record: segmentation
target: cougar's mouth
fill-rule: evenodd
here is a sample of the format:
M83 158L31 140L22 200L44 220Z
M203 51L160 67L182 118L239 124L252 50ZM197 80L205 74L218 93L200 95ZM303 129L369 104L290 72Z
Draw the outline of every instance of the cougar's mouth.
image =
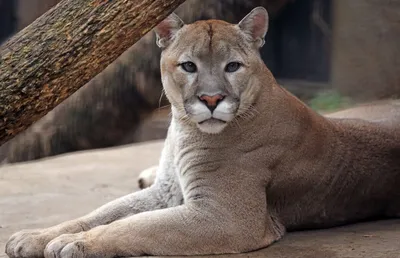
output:
M199 125L200 123L200 125L204 123L215 124L224 124L228 122L225 121L220 119L214 118L210 118L205 120L204 120L198 123Z

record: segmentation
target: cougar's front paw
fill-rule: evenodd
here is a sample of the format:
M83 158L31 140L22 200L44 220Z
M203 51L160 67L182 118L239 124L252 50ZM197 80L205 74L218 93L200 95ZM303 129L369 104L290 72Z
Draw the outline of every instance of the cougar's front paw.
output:
M158 166L153 166L142 171L140 174L138 178L138 184L140 189L144 189L150 187L154 182L156 177L156 173L158 168Z
M64 234L54 239L48 243L44 251L45 258L63 258L72 257L76 258L85 257L89 257L85 253L85 241L84 232L80 233L74 234Z
M18 258L43 257L44 250L47 243L52 240L53 236L44 230L25 230L18 232L11 236L6 245L5 251L8 256L12 258Z
M44 251L44 257L47 258L94 258L101 257L105 258L114 256L107 253L107 249L101 242L102 239L97 237L98 238L89 237L91 233L85 232L81 232L76 234L64 234L54 239L48 243Z

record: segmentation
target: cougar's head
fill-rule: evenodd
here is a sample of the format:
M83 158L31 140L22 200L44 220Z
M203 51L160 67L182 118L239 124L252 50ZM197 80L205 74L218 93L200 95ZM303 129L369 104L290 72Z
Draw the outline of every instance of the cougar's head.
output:
M259 49L264 43L264 38L268 28L268 12L262 7L257 7L252 11L238 24L231 24L223 21L215 20L199 21L192 24L185 25L178 16L172 14L155 28L157 39L157 45L162 48L161 67L162 81L166 95L172 105L173 114L183 121L196 124L202 132L215 134L219 133L232 121L241 117L251 108L255 101L261 84L256 74L263 72L264 65L259 53Z

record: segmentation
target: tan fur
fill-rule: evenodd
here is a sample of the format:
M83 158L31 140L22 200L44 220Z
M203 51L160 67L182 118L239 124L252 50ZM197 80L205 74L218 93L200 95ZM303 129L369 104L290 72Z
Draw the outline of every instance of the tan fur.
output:
M356 106L331 113L326 114L323 116L330 118L344 118L361 119L373 122L388 123L397 128L400 121L400 100L393 100L387 100L370 102L357 105ZM153 167L143 170L140 174L138 178L138 184L141 189L149 187L154 183L156 175L157 166L153 166Z
M323 117L310 109L295 97L280 87L259 56L258 50L262 45L267 26L266 11L258 7L237 26L220 21L202 21L183 26L179 18L173 15L157 27L158 44L162 49L161 70L165 92L172 105L172 120L154 184L150 187L107 204L81 218L46 229L25 231L14 234L6 245L6 253L12 257L55 257L102 257L152 255L190 255L246 252L265 247L278 240L289 230L330 227L377 217L400 217L400 122L397 116L382 113L383 121L368 121L357 118L345 119ZM222 93L225 97L213 112L209 111L198 97L204 94L211 96ZM185 72L180 64L188 61L194 62L198 69L195 73ZM228 74L225 69L227 64L236 61L243 64L237 71Z

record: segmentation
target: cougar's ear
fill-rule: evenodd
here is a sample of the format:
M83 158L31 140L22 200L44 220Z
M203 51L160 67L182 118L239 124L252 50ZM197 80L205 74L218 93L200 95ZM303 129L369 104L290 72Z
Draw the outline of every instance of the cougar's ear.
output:
M156 42L159 47L163 49L167 47L172 41L174 37L178 30L184 26L184 22L174 13L173 13L169 15L169 16L156 26L154 30L156 34Z
M240 21L238 25L240 29L250 36L252 40L254 40L257 47L262 47L265 42L265 36L268 30L269 18L267 10L263 7L256 7L247 15Z

